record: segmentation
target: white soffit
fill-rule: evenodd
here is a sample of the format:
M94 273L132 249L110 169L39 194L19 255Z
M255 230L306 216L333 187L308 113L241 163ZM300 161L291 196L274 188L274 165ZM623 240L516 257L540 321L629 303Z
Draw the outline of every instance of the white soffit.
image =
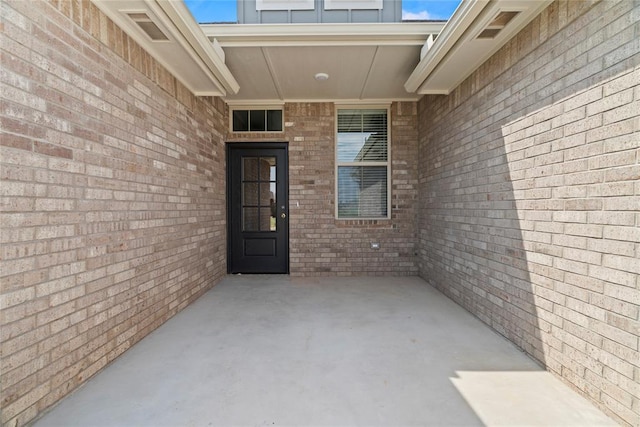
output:
M433 44L426 52L404 86L407 91L419 94L448 94L467 78L475 70L523 28L546 7L554 0L463 0ZM498 25L502 16L510 16L511 20L506 25Z
M224 58L203 33L182 1L146 0L90 0L125 32L137 42L152 56L197 96L223 96L229 93L236 93L239 88L238 83L225 64Z

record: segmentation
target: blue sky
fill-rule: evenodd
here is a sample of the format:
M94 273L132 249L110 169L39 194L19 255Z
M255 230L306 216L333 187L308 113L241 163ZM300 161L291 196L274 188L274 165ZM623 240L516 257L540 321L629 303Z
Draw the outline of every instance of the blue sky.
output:
M236 5L236 0L183 0L198 22L236 22L237 18ZM460 2L462 0L396 0L402 1L403 19L448 19Z

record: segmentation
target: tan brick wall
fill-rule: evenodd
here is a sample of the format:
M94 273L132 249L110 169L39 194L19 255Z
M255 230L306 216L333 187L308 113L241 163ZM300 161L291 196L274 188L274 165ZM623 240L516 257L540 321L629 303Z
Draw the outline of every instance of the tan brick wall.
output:
M196 98L88 1L2 1L1 64L2 103L0 109L2 134L0 139L2 228L0 244L1 316L1 424L23 426L212 286L226 271L224 116L225 105L219 100Z
M639 351L640 267L640 4L627 1L556 1L449 96L426 96L419 104L420 164L419 261L420 275L542 362L547 368L597 404L620 424L640 425L640 356Z
M414 254L416 241L415 232L417 188L417 104L411 102L393 103L391 110L391 135L392 183L391 196L392 204L391 219L372 221L336 220L335 215L335 108L333 103L287 103L284 109L285 133L254 134L229 133L228 141L285 141L289 143L290 211L290 269L293 276L350 275L416 275L417 271ZM373 241L381 244L379 250L370 249Z

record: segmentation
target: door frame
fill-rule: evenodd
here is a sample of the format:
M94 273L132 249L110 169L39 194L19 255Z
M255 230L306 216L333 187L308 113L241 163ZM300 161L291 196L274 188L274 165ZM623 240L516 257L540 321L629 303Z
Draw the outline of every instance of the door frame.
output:
M230 218L232 210L232 181L231 176L232 172L231 163L232 150L253 149L251 150L270 149L283 149L286 164L283 172L284 176L285 184L286 208L287 220L284 225L285 236L286 240L285 244L287 249L286 258L286 270L281 273L268 273L271 274L290 274L290 236L289 215L290 211L289 196L289 161L288 142L226 142L226 149L226 217L227 239L227 273L232 275L232 238L233 232ZM244 274L262 274L260 273L241 273Z

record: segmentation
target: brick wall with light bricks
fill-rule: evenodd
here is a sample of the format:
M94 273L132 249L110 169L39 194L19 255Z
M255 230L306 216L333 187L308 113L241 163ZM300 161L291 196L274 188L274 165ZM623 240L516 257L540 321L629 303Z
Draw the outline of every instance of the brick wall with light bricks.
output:
M527 352L621 423L638 426L640 421L640 175L640 6L637 2L556 1L448 96L426 96L420 103L419 263L421 276Z
M195 97L89 1L10 1L2 1L1 64L2 94L0 152L2 222L1 239L0 374L2 426L24 425L79 385L204 292L226 273L226 243L224 121L226 105L219 100Z
M417 186L417 104L413 102L400 102L391 104L389 115L391 131L390 143L391 163L391 219L353 220L336 219L336 171L335 167L336 147L336 106L332 103L288 103L284 105L284 132L264 134L256 133L228 133L228 142L288 142L289 166L290 272L294 276L416 275L415 236ZM372 249L372 243L378 243L380 248Z

